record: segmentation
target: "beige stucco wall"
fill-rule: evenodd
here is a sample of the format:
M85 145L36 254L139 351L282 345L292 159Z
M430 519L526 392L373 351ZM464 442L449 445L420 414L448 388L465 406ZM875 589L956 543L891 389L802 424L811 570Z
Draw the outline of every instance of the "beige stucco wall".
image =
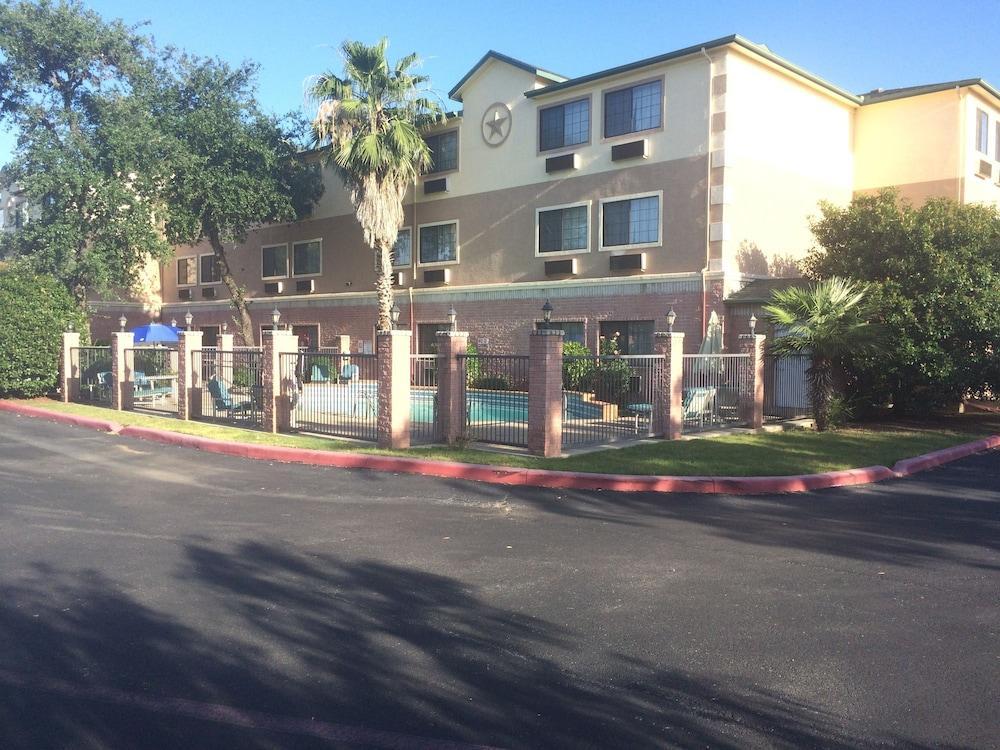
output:
M809 226L809 217L817 214L820 200L842 204L851 200L854 168L854 104L777 70L737 50L730 49L715 73L725 76L725 95L716 99L715 108L724 111L724 136L713 145L713 166L722 169L721 181L724 195L722 206L713 206L713 222L721 221L723 265L730 271L736 270L737 254L742 243L755 243L767 256L782 255L802 257L814 242Z
M965 89L962 101L962 111L964 122L961 131L963 138L962 200L967 203L984 203L1000 207L1000 160L998 160L997 123L1000 119L1000 108L995 100L979 93L977 89ZM986 112L989 118L989 129L988 152L984 154L976 149L976 123L977 109ZM981 159L992 164L992 174L988 179L977 175Z

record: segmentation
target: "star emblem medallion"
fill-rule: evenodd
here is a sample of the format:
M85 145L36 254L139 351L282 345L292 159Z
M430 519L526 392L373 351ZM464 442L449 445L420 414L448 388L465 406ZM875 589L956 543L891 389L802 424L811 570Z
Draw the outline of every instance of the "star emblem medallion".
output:
M511 112L506 104L498 102L487 107L482 120L481 129L483 139L489 146L496 147L505 142L510 133L512 123Z

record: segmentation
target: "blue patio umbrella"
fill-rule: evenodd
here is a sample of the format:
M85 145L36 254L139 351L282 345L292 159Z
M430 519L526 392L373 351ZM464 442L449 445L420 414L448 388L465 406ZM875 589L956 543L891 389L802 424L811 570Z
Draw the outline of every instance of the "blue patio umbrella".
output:
M152 323L147 325L137 327L132 331L135 337L134 340L136 344L175 343L179 342L179 333L181 329L158 323Z

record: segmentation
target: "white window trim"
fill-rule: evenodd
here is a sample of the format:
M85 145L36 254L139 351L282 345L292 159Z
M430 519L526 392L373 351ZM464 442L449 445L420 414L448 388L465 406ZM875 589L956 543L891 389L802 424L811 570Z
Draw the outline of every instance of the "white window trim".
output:
M261 279L268 281L284 279L289 278L289 274L291 262L288 242L261 246ZM284 247L286 252L286 266L284 275L272 276L263 276L263 254L266 249Z
M197 286L200 274L200 261L198 255L190 255L186 256L178 256L174 258L175 284L176 288L191 288ZM185 284L177 283L177 279L176 275L177 269L177 262L183 260L190 260L195 259L195 282Z
M536 258L544 258L591 253L592 221L592 199L580 202L535 208L535 231L534 253ZM577 207L587 207L587 230L586 234L587 240L586 247L582 249L564 250L544 252L540 251L540 214L544 212L572 208Z
M398 233L406 231L410 232L410 254L411 252L410 262L403 264L397 264L394 258L392 268L395 270L412 268L414 251L416 243L412 226L408 225L399 228Z
M460 262L460 230L459 219L418 224L416 236L416 255L417 267L424 268L429 268L456 265ZM456 245L455 250L455 260L447 261L436 261L424 263L420 259L420 234L422 229L426 227L448 225L455 224ZM412 253L414 248L410 248Z
M598 219L599 243L599 252L613 252L644 248L662 247L663 241L663 227L664 223L663 190L609 197L600 199L600 203ZM604 204L648 197L657 197L659 206L658 215L657 240L653 242L622 245L605 246L603 231L603 216Z
M975 146L977 153L989 156L989 139L990 132L989 123L989 114L984 110L976 108L975 131ZM980 135L980 123L984 118L986 123L985 132L985 141L980 149L979 137Z
M223 283L221 279L221 268L220 271L220 280L215 282L204 282L201 277L202 275L202 268L201 264L202 258L209 256L215 257L214 253L198 254L198 260L197 275L199 286L217 286Z
M322 237L310 239L302 240L291 242L291 252L289 258L290 274L290 278L299 279L319 277L323 274L323 242ZM296 274L294 266L294 253L296 245L307 244L319 243L319 272L303 274Z

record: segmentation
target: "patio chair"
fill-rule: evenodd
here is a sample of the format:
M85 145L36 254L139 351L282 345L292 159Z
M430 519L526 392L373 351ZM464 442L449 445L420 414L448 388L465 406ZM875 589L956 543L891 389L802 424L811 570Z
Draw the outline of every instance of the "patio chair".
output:
M653 404L644 402L627 403L625 409L634 416L634 427L636 436L640 434L640 418L651 419L653 410Z
M235 402L230 394L224 383L213 376L207 383L207 388L213 400L214 413L223 412L229 417L240 416L245 416L247 411L253 406L253 401Z
M323 362L316 362L312 364L310 376L310 382L318 383L323 382L330 382L329 366Z
M342 366L339 377L339 383L347 383L356 382L359 378L360 371L358 365L351 363L347 363Z
M704 427L706 423L713 424L716 407L717 388L712 387L697 387L684 389L683 400L683 419L685 423L696 422L699 427Z
M96 381L98 393L98 400L105 401L110 401L113 383L113 377L112 372L105 371L96 373Z

